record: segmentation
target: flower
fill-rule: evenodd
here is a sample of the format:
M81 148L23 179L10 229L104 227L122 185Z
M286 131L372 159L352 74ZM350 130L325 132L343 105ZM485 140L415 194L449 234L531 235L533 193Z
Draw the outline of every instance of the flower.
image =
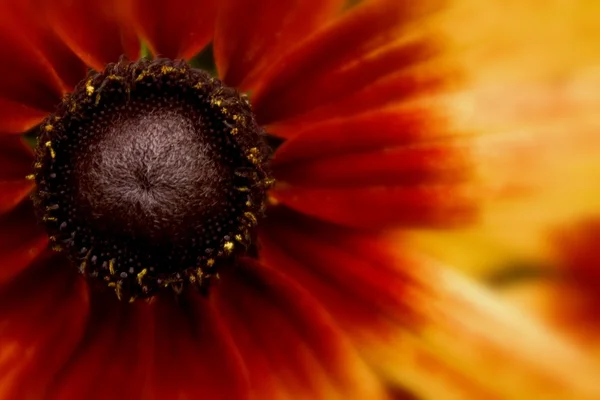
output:
M0 398L501 398L542 394L594 398L596 369L568 343L511 314L511 310L448 269L413 251L402 242L391 243L386 232L399 227L447 227L471 221L476 214L473 171L468 147L446 118L442 97L457 82L457 75L442 50L444 42L432 32L437 2L366 0L351 8L345 1L4 1L0 36L3 54L7 54L0 79ZM248 117L249 134L254 144L262 131L254 130L254 118L269 135L274 154L270 166L277 183L268 191L266 219L260 223L245 256L235 253L229 237L215 257L202 260L211 272L212 263L224 263L209 287L181 280L170 286L179 293L164 290L136 294L152 301L132 298L132 304L121 300L120 283L114 272L145 282L144 268L131 271L111 260L91 272L106 275L110 285L95 285L99 281L89 272L93 264L92 247L79 255L85 264L73 265L74 254L52 251L58 237L52 237L36 222L35 209L50 232L61 235L62 223L53 211L80 210L82 204L109 215L118 205L107 196L71 200L51 180L75 168L89 190L102 190L105 181L91 181L90 167L107 172L99 160L82 156L80 164L58 164L68 148L82 144L62 121L78 121L79 111L93 130L113 139L117 119L95 119L122 81L147 83L153 91L159 84L182 91L181 80L194 84L183 88L201 96L228 93L225 99L244 115L247 106L242 98L209 78L200 78L175 58L202 62L202 52L211 41L217 71L224 84L248 93L255 117ZM211 96L214 108L226 116L195 115L221 127L234 124L220 102ZM249 148L243 167L256 166L249 174L262 172L261 151ZM152 53L172 60L135 63L141 53L140 39ZM35 157L19 135L34 130L39 138ZM82 236L96 245L96 230L57 244L68 247ZM129 219L118 228L149 229L146 222ZM538 357L550 348L561 369ZM245 149L245 142L228 142L226 151ZM137 118L139 115L110 109L111 116ZM578 376L563 376L562 367L578 370ZM105 142L92 143L99 153L109 148ZM228 183L229 176L219 175L211 183ZM193 146L224 150L213 142ZM133 252L130 243L109 242ZM499 378L475 373L479 367ZM151 233L157 236L172 218ZM263 190L268 179L254 181ZM112 212L115 220L131 216ZM159 209L173 218L174 209Z

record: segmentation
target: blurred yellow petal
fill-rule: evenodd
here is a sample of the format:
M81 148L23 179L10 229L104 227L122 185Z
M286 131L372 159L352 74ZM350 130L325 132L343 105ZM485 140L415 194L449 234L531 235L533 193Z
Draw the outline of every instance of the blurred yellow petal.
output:
M600 398L600 386L596 383L600 372L600 364L588 357L586 353L568 340L554 333L551 328L529 317L490 292L448 267L421 259L412 271L404 271L411 286L403 288L410 321L404 326L397 326L389 332L386 341L364 338L360 345L369 361L377 366L386 378L408 389L420 399L511 399L580 400ZM390 355L390 342L397 350Z
M600 11L600 3L591 1L530 1L479 2L469 1L459 2L443 17L442 24L455 46L453 55L466 72L465 86L446 100L455 130L474 133L473 144L474 164L478 166L482 185L482 215L478 224L463 230L445 233L420 231L414 236L415 244L477 276L484 276L514 260L538 255L545 251L545 234L549 227L600 211L597 200L600 195L600 185L595 184L593 177L600 175L600 62L600 25L596 22Z

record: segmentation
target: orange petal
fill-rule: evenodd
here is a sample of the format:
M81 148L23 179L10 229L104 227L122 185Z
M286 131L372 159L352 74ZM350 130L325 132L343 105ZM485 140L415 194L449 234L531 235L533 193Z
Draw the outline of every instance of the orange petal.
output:
M57 34L72 51L76 54L90 67L97 70L103 70L106 64L110 62L116 62L122 54L133 60L139 58L140 48L139 40L121 13L122 7L119 1L113 0L93 0L89 1L79 0L43 0L43 8L49 19L49 23Z
M297 0L291 1L263 0L248 2L232 0L220 1L220 7L214 39L214 50L216 63L221 79L231 86L240 86L245 90L251 87L260 73L267 67L275 63L278 59L338 13L344 4L344 0L327 0L315 1Z
M587 345L590 350L599 349L600 339L600 260L597 250L600 243L600 219L595 215L561 227L553 232L548 248L544 253L544 261L554 267L550 271L548 279L529 282L529 285L523 285L522 291L526 290L531 292L537 302L535 311L539 312L561 331L566 333Z
M282 276L278 271L262 266L257 261L248 260L222 276L214 295L214 300L218 315L222 316L246 364L253 392L260 398L271 399L312 398L323 399L384 399L385 395L377 379L357 356L353 349L320 306L309 293L301 289L292 281Z
M34 215L34 211L30 201L24 201L19 207L0 217L0 285L4 284L26 268L43 252L47 245L48 241L46 234L38 225Z
M470 399L545 398L568 399L594 399L599 395L596 380L599 366L568 342L551 334L549 330L519 315L518 311L507 307L490 294L441 265L435 264L416 255L401 241L392 242L365 232L341 228L285 213L272 212L261 231L262 255L266 264L282 272L311 293L350 337L363 356L382 378L412 393L418 398Z
M431 61L437 52L437 47L427 36L423 36L417 22L432 11L434 1L427 4L393 0L373 0L364 3L354 8L338 20L305 41L292 52L288 53L264 73L253 95L253 102L258 119L263 124L271 124L318 109L346 102L356 104L358 109L364 110L406 100L416 93L423 93L431 84L431 77L436 76L434 86L439 86L438 77L448 71L439 62L433 76L420 66L426 61ZM331 109L327 115L335 116ZM412 35L409 39L406 35L407 31Z
M87 286L84 281L77 276L74 269L66 267L62 258L55 256L47 255L39 258L38 262L9 284L0 289L0 377L0 399L10 400L20 398L42 399L46 396L55 374L69 358L75 349L82 335L88 313Z
M128 18L135 27L141 37L147 44L154 55L164 57L189 59L201 51L212 39L218 4L217 0L153 0L149 1L143 0L128 0L127 9Z
M24 144L19 136L0 134L0 215L5 212L13 208L25 198L33 187L32 182L25 179L26 176L32 172L32 168L33 156L31 150Z

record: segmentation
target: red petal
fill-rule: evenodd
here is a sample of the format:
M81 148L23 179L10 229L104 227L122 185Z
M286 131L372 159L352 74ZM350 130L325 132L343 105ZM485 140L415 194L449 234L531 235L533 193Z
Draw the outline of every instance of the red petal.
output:
M30 265L32 261L36 259L46 247L48 242L47 236L39 226L35 218L33 207L30 201L25 201L18 207L0 218L0 286L7 282Z
M128 0L128 10L129 18L135 26L141 37L148 45L153 54L163 57L189 59L201 51L212 39L218 4L217 0L198 0L194 1L186 0Z
M215 57L220 77L230 86L241 86L246 90L255 81L260 72L274 63L283 55L338 13L345 2L341 0L324 0L316 1L296 0L292 1L266 0L242 2L235 0L226 0L220 2L220 10L216 28L214 43Z
M438 65L432 73L426 73L423 68L415 68L425 61L431 61L437 49L428 39L422 39L416 23L422 15L431 11L431 4L393 0L373 0L357 7L336 22L304 42L293 51L287 54L263 75L260 85L253 94L253 101L259 121L264 124L269 124L352 98L357 108L366 109L380 107L385 104L404 100L416 93L421 93L433 86L439 86L441 77L446 77L447 69ZM417 38L406 40L403 35L408 31Z
M0 53L4 55L3 61L0 65L0 98L25 105L38 110L51 111L60 101L65 90L65 86L50 62L39 48L20 32L25 28L16 29L14 22L6 22L5 18L11 18L11 14L0 16Z
M63 93L72 89L85 75L87 69L85 65L65 44L55 33L48 22L47 15L40 11L40 0L25 0L19 1L1 0L3 28L11 30L12 35L23 37L52 67L60 81Z
M302 213L347 226L376 229L399 227L445 227L470 222L475 216L475 198L470 187L457 186L453 184L440 185L351 187L347 188L326 188L277 186L270 194L276 202L280 202Z
M61 400L90 399L149 399L153 397L143 397L149 378L149 372L153 365L149 362L152 354L154 321L148 306L144 301L133 305L118 302L114 293L100 293L96 291L93 294L89 321L83 338L70 361L61 369L53 386L49 392L53 399Z
M139 58L140 45L137 37L122 14L122 4L116 0L91 0L87 1L81 0L45 0L44 6L52 27L65 44L89 66L97 70L103 70L106 64L110 62L116 62L123 53L132 60Z
M273 198L299 211L345 225L372 228L390 227L396 225L450 225L466 222L474 216L474 200L465 184L473 177L468 149L455 139L450 140L451 132L444 120L431 111L413 106L378 110L343 119L337 119L311 125L299 130L277 150L273 163L274 173L278 183L271 194Z
M378 381L365 366L341 333L333 324L320 305L305 291L276 271L260 265L256 261L246 260L228 274L223 274L219 286L215 288L214 299L219 315L223 316L245 362L256 398L275 399L301 398L312 399L336 398L376 399L385 398Z
M24 105L20 103L0 98L0 132L13 133L19 133L27 131L38 124L47 116L47 112Z
M177 302L166 299L156 305L156 320L161 322L157 326L157 338L155 346L155 372L153 392L157 394L156 400L171 397L185 398L228 399L248 399L250 395L247 373L235 345L232 341L230 332L225 329L220 319L220 315L214 311L207 298L195 293L189 293L186 299L182 298Z
M31 173L33 159L31 150L24 144L19 136L7 135L0 134L0 215L5 212L13 208L25 198L33 187L32 183L24 178Z
M297 162L287 165L276 165L273 171L278 182L285 182L293 186L298 186L332 188L351 188L381 185L389 186L398 185L404 186L437 183L450 183L464 181L468 175L467 158L460 147L444 144L414 146L368 151L352 154L319 158L302 162Z
M62 371L52 392L55 400L101 399L156 400L181 398L242 399L249 397L242 364L225 331L208 305L206 299L194 294L174 300L170 293L151 302L139 300L132 304L118 301L112 292L95 293L92 302L91 319L85 335L76 355Z
M64 265L61 257L42 256L37 264L29 269L11 283L0 290L0 368L0 399L42 399L47 395L49 386L56 373L68 359L74 350L82 335L88 311L87 286L84 281L77 276L74 270Z
M388 320L405 321L411 317L405 304L406 288L413 284L412 279L404 273L403 268L414 268L407 259L404 264L390 262L389 251L378 236L318 221L301 215L281 207L269 209L268 218L263 222L260 238L262 259L269 266L283 272L299 284L306 288L332 315L345 331L352 332L376 331L386 325Z
M319 123L312 123L307 126L295 126L293 130L278 132L288 139L276 151L274 163L280 164L326 156L339 155L394 146L400 146L427 141L437 138L449 136L448 122L429 110L419 107L404 107L401 108L380 109L360 114Z

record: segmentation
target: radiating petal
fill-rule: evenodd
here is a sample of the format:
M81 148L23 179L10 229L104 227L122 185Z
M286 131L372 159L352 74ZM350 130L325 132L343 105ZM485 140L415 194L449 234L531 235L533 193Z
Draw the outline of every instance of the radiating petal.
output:
M386 397L377 379L356 355L353 349L320 306L309 293L297 287L294 282L283 277L278 271L262 266L256 261L246 260L229 273L223 275L215 290L214 300L218 315L222 316L246 364L253 392L257 394L257 398L274 399L382 399Z
M62 79L58 69L59 65L53 65L54 58L49 57L55 50L51 47L47 49L40 47L42 43L34 36L41 31L38 27L37 16L33 15L23 17L22 8L16 3L3 0L0 4L3 10L0 20L0 51L3 55L3 61L0 66L0 98L7 102L18 103L41 112L46 111L52 111L67 89L67 84ZM51 43L52 39L48 38L45 42Z
M134 25L143 41L147 44L154 55L164 57L189 59L201 51L210 41L214 32L214 27L219 1L215 0L126 0L126 6L128 18Z
M6 283L26 268L46 249L48 241L47 235L39 226L35 220L33 206L30 201L23 201L21 205L6 214L0 216L0 286Z
M81 338L88 313L88 288L84 281L65 262L61 257L48 254L41 256L34 266L30 267L11 283L0 288L0 399L40 399L46 396L55 374L69 358Z
M70 91L86 74L86 66L55 33L49 23L46 14L41 11L40 2L45 0L25 0L21 1L1 0L3 28L11 30L12 35L21 37L36 49L40 57L46 60L51 65L56 76L60 81L60 85L63 91Z
M5 212L13 208L25 198L33 187L32 181L26 180L26 176L32 172L33 155L31 151L19 136L13 135L0 134L0 215Z
M261 231L262 254L264 263L282 272L309 291L352 339L363 356L383 379L396 383L419 398L470 399L546 398L551 399L594 399L600 393L595 381L600 367L571 344L553 335L544 326L538 325L446 267L424 259L399 241L393 243L369 233L341 228L275 209Z
M113 292L96 290L92 298L91 317L83 339L74 356L62 369L51 392L52 399L61 400L96 399L100 400L109 398L135 400L190 399L196 398L235 399L247 399L248 393L243 367L225 331L220 326L218 320L207 305L207 300L191 294L175 300L171 292L150 302L139 299L132 304L119 302Z
M113 293L103 293L95 289L92 294L89 320L82 338L73 355L57 372L55 381L48 393L48 398L66 400L85 399L139 399L152 397L143 397L150 379L149 371L152 367L150 361L152 354L154 322L147 304L143 302L135 304L119 303Z
M420 143L446 137L457 133L452 131L447 118L442 118L439 112L435 112L422 106L414 105L413 106L397 107L379 109L342 118L337 118L322 122L311 121L306 124L291 126L289 130L281 130L276 132L287 139L277 150L274 161L275 165L302 160L353 153L388 147L394 147Z
M277 62L280 57L318 29L339 12L345 2L341 0L263 0L248 2L233 0L220 1L214 41L214 51L219 75L224 82L231 86L240 86L245 90L251 87L258 76L264 69Z
M156 303L155 318L157 322L155 349L155 373L151 390L156 395L155 400L171 397L179 398L250 399L250 392L247 372L229 331L225 329L219 314L215 312L208 299L198 293L189 293L186 297L173 300L165 299Z
M272 199L302 213L342 225L372 229L400 227L449 227L467 223L476 219L475 198L472 187L449 184L424 184L411 186L374 186L331 188L277 185L271 193Z
M383 149L339 156L335 156L309 160L288 165L278 165L274 170L274 175L277 180L295 186L334 188L361 188L380 185L389 186L405 186L436 183L450 183L464 181L468 176L467 158L463 155L459 147L454 147L442 142L442 144L414 146L390 149Z
M364 2L284 56L265 72L253 94L253 102L258 119L262 124L270 124L328 107L336 108L338 104L343 104L342 110L353 104L357 106L344 113L353 113L379 107L413 98L415 94L425 94L432 87L438 87L447 75L448 70L439 60L434 68L426 68L427 62L431 62L437 53L437 47L419 22L435 8L437 2L415 2L392 0L374 0ZM337 113L328 109L326 116L335 117ZM319 119L311 115L311 120Z
M11 133L21 133L29 130L38 124L47 116L48 112L27 106L21 103L1 98L0 99L0 132Z
M133 60L139 58L140 46L139 41L128 21L124 19L121 2L114 0L40 0L44 11L48 16L50 25L67 46L90 67L97 70L103 70L106 64L110 62L116 62L122 54Z

